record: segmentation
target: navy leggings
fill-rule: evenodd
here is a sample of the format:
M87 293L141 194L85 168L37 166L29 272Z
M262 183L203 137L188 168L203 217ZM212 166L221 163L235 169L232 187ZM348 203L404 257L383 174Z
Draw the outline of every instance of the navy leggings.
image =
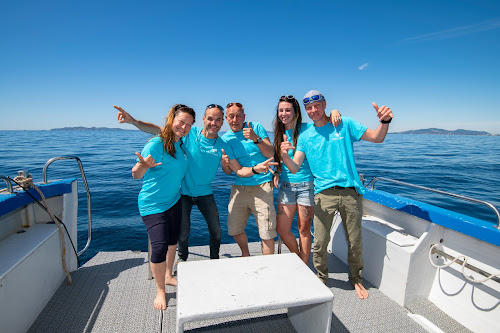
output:
M160 213L142 216L143 221L146 227L151 244L152 251L151 256L151 263L161 263L165 261L169 245L176 245L179 239L181 216L182 212L181 207L181 199L176 204L166 211L162 213Z

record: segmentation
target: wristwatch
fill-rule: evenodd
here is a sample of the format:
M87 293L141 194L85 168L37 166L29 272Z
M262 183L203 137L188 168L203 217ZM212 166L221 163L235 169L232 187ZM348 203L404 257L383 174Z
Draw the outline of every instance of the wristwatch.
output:
M259 144L259 143L263 142L262 138L258 137L256 141L254 141L255 144Z
M384 124L386 124L391 123L392 119L392 118L388 120L381 120L380 122Z
M251 169L254 174L259 174L254 168L254 167L253 165Z

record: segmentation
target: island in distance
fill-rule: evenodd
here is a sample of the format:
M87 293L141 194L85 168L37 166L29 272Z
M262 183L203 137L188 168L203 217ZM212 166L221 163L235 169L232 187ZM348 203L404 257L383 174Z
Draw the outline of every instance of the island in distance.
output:
M490 136L494 135L484 131L475 131L460 129L452 131L442 129L434 128L428 128L430 129L425 129L411 130L400 132L392 132L388 134L424 134L445 135L475 135Z
M79 126L81 127L73 127L55 128L50 130L53 131L126 131L130 129L127 129L117 128L97 127L85 127Z
M487 132L483 131L475 131L460 129L452 131L442 129L434 128L425 129L411 130L400 132L391 132L388 134L423 134L446 135L470 135L493 136L500 136L497 134L491 134ZM56 128L50 130L52 131L129 131L134 129L111 128L103 127L72 127Z

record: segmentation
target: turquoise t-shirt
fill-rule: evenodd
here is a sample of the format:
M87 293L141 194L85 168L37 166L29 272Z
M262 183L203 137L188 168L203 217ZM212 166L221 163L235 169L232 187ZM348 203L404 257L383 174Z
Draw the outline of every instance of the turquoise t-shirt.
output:
M329 122L325 125L321 127L311 126L299 136L296 150L304 152L308 160L311 171L314 177L315 194L319 193L326 189L336 186L349 187L355 187L358 193L363 194L365 191L357 173L354 159L353 142L357 142L365 132L367 128L358 122L348 117L342 116L342 123L335 127Z
M176 151L176 159L163 150L163 143L161 137L154 137L146 144L141 153L144 158L151 155L157 163L161 162L162 164L147 170L143 178L143 185L138 197L138 203L140 215L143 216L164 212L173 206L180 198L180 192L181 182L187 170L187 158L180 144L180 140L174 144Z
M308 162L306 158L303 162L299 170L296 174L291 173L284 163L282 163L282 171L280 177L281 179L290 183L298 183L307 182L313 180L314 178L310 170ZM302 123L299 132L299 139L301 134L311 126L314 124L308 123ZM293 133L292 129L290 129L285 131L288 140L293 144ZM293 154L294 154L293 150L289 150L288 153L293 160Z
M229 146L222 138L210 139L206 138L202 133L202 128L198 127L192 127L188 135L182 138L186 152L188 163L187 171L181 186L181 194L195 197L213 194L211 183L214 179L220 164L222 154L221 149L224 149L230 160L235 159L232 150Z
M243 134L243 130L236 132L230 130L223 135L222 137L228 144L231 147L235 157L241 166L246 167L251 167L268 159L261 153L258 146L252 140L244 138ZM237 185L243 185L252 186L262 184L272 180L272 174L268 171L266 174L262 173L248 177L237 177L235 183ZM251 122L250 124L256 134L263 139L268 137L267 132L261 124L256 122ZM244 127L248 127L246 121Z

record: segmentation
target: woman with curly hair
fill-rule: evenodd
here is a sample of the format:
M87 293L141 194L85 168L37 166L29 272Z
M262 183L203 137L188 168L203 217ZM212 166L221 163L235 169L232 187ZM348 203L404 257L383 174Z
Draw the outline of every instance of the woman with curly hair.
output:
M195 120L195 113L193 109L181 104L176 104L170 109L164 126L160 134L148 141L141 153L137 153L137 163L132 169L132 175L134 179L143 178L143 184L138 199L139 211L147 230L152 247L150 264L157 288L157 293L154 303L155 309L166 310L165 285L177 285L177 281L172 274L180 228L181 214L180 189L182 180L187 170L187 159L180 139L188 133Z

